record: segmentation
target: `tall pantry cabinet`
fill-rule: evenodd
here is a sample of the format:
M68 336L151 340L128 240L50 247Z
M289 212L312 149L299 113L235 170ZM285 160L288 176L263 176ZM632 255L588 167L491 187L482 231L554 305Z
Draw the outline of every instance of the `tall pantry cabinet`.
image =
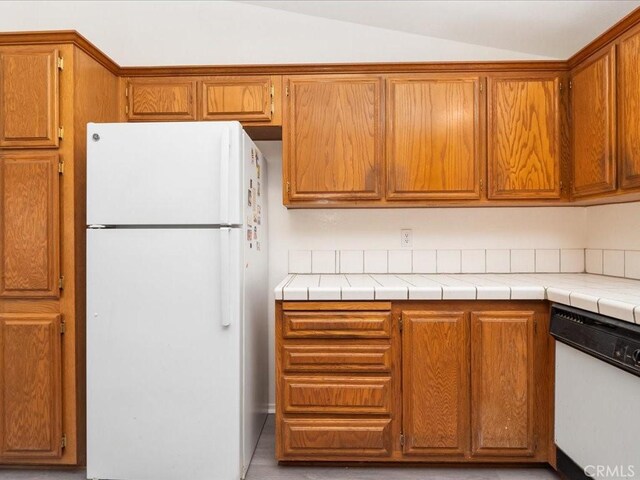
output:
M80 48L73 43L59 43L59 37L48 42L42 34L22 34L19 38L0 34L0 464L49 464L72 465L84 462L84 428L85 222L85 134L88 121L117 121L118 81L105 57Z

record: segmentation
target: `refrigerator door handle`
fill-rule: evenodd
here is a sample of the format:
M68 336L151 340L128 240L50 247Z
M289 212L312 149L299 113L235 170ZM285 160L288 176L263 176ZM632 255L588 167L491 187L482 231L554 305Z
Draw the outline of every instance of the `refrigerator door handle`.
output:
M229 224L229 190L230 146L230 137L228 129L224 129L221 140L220 172L220 224Z
M231 304L230 291L230 279L225 277L225 275L229 275L231 271L231 260L230 243L231 229L227 227L220 227L220 269L221 275L219 280L220 296L220 322L223 327L229 327L231 323L231 315L230 308Z

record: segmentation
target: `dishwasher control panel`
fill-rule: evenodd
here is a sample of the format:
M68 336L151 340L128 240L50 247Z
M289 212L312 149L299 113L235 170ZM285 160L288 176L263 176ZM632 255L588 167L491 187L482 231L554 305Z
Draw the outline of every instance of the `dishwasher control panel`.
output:
M551 325L550 332L557 340L590 355L634 374L640 376L640 326L601 315L567 306L554 304L551 310Z

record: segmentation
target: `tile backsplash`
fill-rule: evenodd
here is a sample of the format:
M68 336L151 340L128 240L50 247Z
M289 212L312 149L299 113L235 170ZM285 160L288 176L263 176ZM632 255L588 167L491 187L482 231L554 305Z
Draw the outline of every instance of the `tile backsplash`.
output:
M541 273L581 273L585 271L585 260L588 266L599 266L602 274L602 262L597 253L581 249L432 249L420 250L289 250L288 269L289 273L311 273L315 274L342 273L356 274L361 273ZM633 252L639 254L628 259L635 262L629 269L640 277L640 252Z
M635 279L640 279L640 250L593 249L585 249L585 256L586 272L598 274Z

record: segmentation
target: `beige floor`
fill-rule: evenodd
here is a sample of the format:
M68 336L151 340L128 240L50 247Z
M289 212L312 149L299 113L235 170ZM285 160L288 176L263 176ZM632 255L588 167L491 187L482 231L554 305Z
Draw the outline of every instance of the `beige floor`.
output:
M274 418L270 416L261 437L247 476L247 480L555 480L559 478L550 469L538 468L428 468L356 467L315 467L279 466L274 459ZM0 470L0 479L5 480L86 480L85 470Z

